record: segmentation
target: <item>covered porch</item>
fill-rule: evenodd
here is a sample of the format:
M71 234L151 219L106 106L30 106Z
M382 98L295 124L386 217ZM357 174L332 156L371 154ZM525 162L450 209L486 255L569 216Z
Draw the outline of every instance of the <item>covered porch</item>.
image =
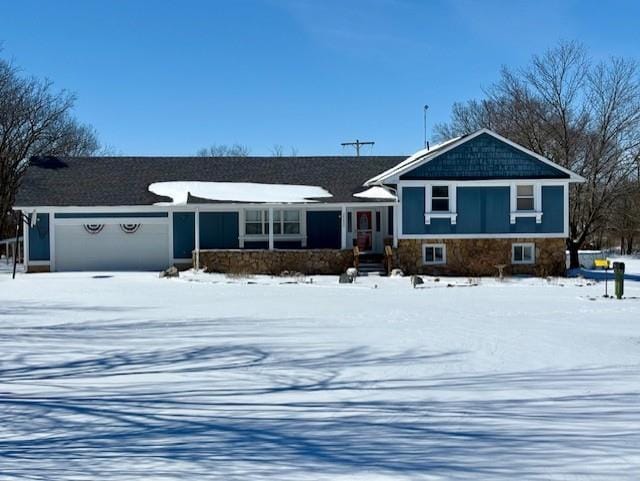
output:
M194 266L220 272L245 272L279 274L283 271L294 271L304 273L337 274L354 265L354 246L356 254L382 258L386 245L393 246L397 227L396 203L371 203L345 205L253 205L233 210L218 206L200 206L192 213L172 212L175 243L179 244L180 223L192 215L194 244L188 260L174 255L174 261L186 261Z

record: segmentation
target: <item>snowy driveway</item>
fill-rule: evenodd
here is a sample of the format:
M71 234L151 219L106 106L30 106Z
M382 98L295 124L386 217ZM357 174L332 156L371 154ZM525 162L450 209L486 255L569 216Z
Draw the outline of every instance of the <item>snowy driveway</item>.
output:
M289 279L229 279L222 276L189 276L176 280L160 280L153 274L59 274L21 275L15 282L0 274L0 479L185 479L264 480L567 479L634 479L640 471L640 282L627 282L625 301L601 299L603 285L576 279L497 281L483 279L476 287L468 279L428 281L423 289L410 289L408 279L366 279L353 286L337 286L335 278L317 277L312 284L295 284Z

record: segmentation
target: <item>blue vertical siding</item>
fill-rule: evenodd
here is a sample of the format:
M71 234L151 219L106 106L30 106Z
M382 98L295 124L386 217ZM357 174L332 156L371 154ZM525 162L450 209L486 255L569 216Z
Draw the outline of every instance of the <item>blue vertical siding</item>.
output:
M542 222L538 224L534 218L517 218L515 224L511 225L511 233L556 233L560 234L564 232L564 186L542 186Z
M36 214L36 221L34 227L30 226L28 230L28 250L29 260L36 261L50 261L50 223L49 214L43 214Z
M341 211L324 211L307 211L307 247L311 249L317 249L326 248L339 249L341 246Z
M200 249L234 249L239 248L239 216L238 212L201 212L199 228L200 234Z
M235 212L201 212L199 215L200 249L230 249L239 247L239 214ZM173 217L173 242L174 258L191 258L192 252L195 247L195 212L174 212Z
M191 258L193 249L195 248L195 212L175 212L173 215L173 257L180 259Z
M509 232L510 226L510 187L486 187L483 192L484 196L484 207L483 214L484 226L483 233L505 233Z
M542 208L543 214L542 218L541 231L549 233L560 233L564 232L564 186L542 186Z
M296 241L293 240L289 241L274 241L274 248L277 249L302 249L302 242L300 241Z
M538 233L540 224L536 224L536 219L532 217L517 217L515 224L510 224L510 233L520 233L524 234L529 233Z
M539 225L533 217L518 217L515 224L510 224L510 187L458 187L456 191L457 197L457 224L451 224L449 219L432 218L429 226L424 222L424 187L404 187L401 206L403 226L403 234L408 235L489 234L523 233L522 234L560 233L564 232L564 186L542 186L542 221Z
M244 248L247 249L268 249L269 245L268 241L249 241L245 240L244 244ZM275 241L274 243L274 248L275 246Z
M480 233L484 234L497 233L508 233L510 229L510 187L457 187L457 224L455 228L457 234L469 234Z
M457 223L456 228L459 233L468 233L483 232L485 228L485 220L483 214L486 205L484 192L484 188L478 187L468 187L464 188L457 188L456 192L457 198Z
M439 234L443 235L455 233L455 225L451 225L450 219L443 219L433 218L429 225L425 224L425 191L424 187L404 187L402 195L402 204L401 208L402 214L402 229L404 234L412 234L416 235L425 234Z
M456 226L454 223L452 226L450 219L446 218L445 219L437 218L432 218L429 225L425 225L427 233L432 234L438 234L443 235L452 234L456 233Z
M402 218L402 230L403 234L424 234L428 233L424 218L425 196L425 189L422 187L402 187L402 194L401 210Z

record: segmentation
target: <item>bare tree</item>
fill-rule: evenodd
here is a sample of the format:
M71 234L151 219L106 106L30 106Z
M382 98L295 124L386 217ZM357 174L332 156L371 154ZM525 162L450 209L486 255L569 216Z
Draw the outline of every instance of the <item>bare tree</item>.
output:
M280 144L274 144L270 150L273 157L283 157L284 155L284 146Z
M95 132L91 127L79 123L71 114L75 98L65 91L54 92L51 81L26 77L21 75L17 67L7 61L0 59L0 233L4 232L7 225L17 189L21 182L30 157L37 155L92 155L100 148Z
M247 146L236 143L232 145L222 144L213 144L209 147L198 150L196 155L200 157L247 157L251 151Z
M588 179L585 183L572 186L571 192L569 252L571 267L578 267L578 250L588 238L607 226L606 215L618 197L625 194L623 184L636 167L640 152L640 86L637 63L616 57L596 64L589 57L585 48L576 42L563 42L539 56L534 56L530 65L523 70L502 69L499 81L486 90L486 99L453 105L451 123L436 125L436 132L439 137L460 135L484 127L488 127L567 168L571 169Z
M274 144L270 150L271 152L271 156L274 157L284 157L285 155L285 147L281 144ZM288 155L291 157L297 157L298 155L298 149L292 146L289 149L290 154Z
M606 234L609 238L609 243L607 247L615 246L615 242L619 242L620 250L620 254L631 254L634 252L635 242L640 236L640 182L637 180L629 180L622 185L623 192L612 204L607 216L608 221Z

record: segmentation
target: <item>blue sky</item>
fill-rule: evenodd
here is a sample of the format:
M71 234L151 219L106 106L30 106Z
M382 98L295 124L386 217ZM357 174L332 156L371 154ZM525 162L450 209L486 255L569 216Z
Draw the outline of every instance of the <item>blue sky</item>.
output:
M640 59L640 35L637 30L640 2L552 1L454 1L370 0L366 1L296 0L176 1L108 0L61 1L0 0L2 57L12 59L29 74L52 79L57 86L77 93L76 116L97 128L102 141L124 155L193 155L198 148L215 143L243 143L256 155L267 155L274 144L296 147L299 155L348 154L339 143L357 138L377 142L367 154L408 154L422 146L422 105L429 104L429 124L447 120L453 102L481 96L482 88L496 79L501 65L523 66L531 56L564 39L583 41L596 59L615 55Z

